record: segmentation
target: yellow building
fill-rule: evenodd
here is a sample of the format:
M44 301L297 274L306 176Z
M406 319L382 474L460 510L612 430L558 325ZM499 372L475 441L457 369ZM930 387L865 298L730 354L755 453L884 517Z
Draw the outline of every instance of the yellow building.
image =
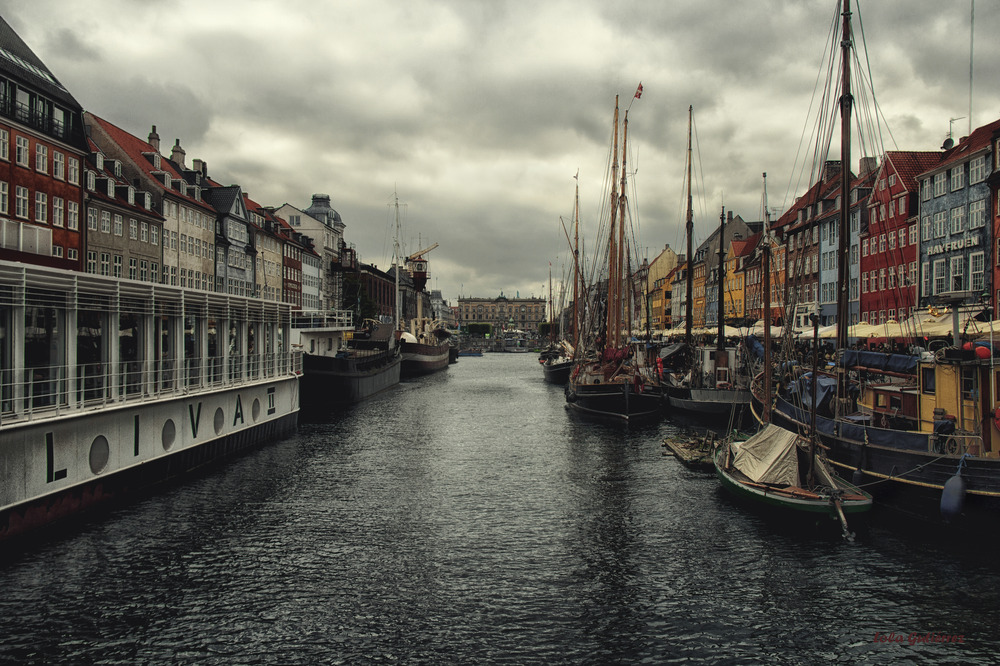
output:
M646 297L642 300L639 321L641 328L656 330L667 328L666 322L669 321L669 304L666 298L671 289L668 277L678 265L678 255L672 250L668 244L649 264L645 282L642 286Z

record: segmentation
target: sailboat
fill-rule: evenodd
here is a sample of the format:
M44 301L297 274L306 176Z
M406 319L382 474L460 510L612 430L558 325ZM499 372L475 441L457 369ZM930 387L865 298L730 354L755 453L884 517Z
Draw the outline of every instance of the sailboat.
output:
M556 330L552 324L550 315L550 339L549 346L540 354L539 361L542 365L544 378L547 382L557 384L567 384L574 364L574 355L575 349L578 344L578 337L572 344L564 336L560 339L556 340ZM579 191L578 176L573 177L578 181L575 188L574 211L574 228L573 251L574 258L573 273L573 292L572 299L573 323L572 327L573 335L577 336L579 331L578 302L580 295L579 284L580 280L579 261ZM552 303L551 270L550 268L550 314L553 310ZM561 326L559 333L563 334L565 329ZM562 306L558 309L562 312Z
M641 419L658 419L662 411L662 399L657 376L648 369L648 360L630 344L632 293L628 242L625 227L628 221L626 163L628 132L628 110L622 123L621 167L619 175L619 103L616 95L611 160L609 220L603 239L602 265L588 289L588 311L584 328L586 344L577 345L575 362L565 391L568 408L585 415L629 421Z
M693 271L689 269L694 259L693 244L693 210L691 190L692 152L692 128L693 108L689 107L687 154L687 171L686 248L689 268L686 272L686 307L684 344L665 348L661 354L664 366L676 368L664 376L663 389L672 412L681 411L693 415L738 422L749 415L749 360L742 347L726 348L724 301L724 286L726 282L725 241L725 208L721 211L718 237L718 298L718 318L717 343L715 349L695 345L693 339Z
M840 191L831 191L827 199L840 201L839 229L836 366L832 374L814 371L797 376L784 372L773 395L770 380L756 378L752 388L755 409L766 419L792 432L811 434L826 451L832 465L852 475L852 481L859 486L870 484L877 503L928 528L942 526L980 536L991 536L1000 522L1000 413L996 409L1000 368L989 355L984 359L960 347L955 313L954 347L919 356L851 350L848 346L849 302L850 208L852 181L849 168L851 156L851 52L854 47L850 0L844 0L842 13L840 118L841 122Z

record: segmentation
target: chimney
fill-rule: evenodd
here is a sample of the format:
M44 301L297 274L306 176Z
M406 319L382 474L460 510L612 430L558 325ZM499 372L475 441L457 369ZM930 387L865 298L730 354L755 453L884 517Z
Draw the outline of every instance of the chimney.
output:
M148 136L148 143L152 146L154 150L158 152L160 148L160 138L156 131L156 127L154 124L151 131Z
M863 177L876 170L877 166L877 157L862 157L859 166L859 176Z
M180 144L179 138L175 140L175 144L171 151L171 160L178 164L182 169L186 169L185 162L186 153Z
M730 211L727 211L727 223L732 223L733 219L733 213L730 209Z
M192 162L192 169L202 174L203 170L203 163L201 159L195 158Z

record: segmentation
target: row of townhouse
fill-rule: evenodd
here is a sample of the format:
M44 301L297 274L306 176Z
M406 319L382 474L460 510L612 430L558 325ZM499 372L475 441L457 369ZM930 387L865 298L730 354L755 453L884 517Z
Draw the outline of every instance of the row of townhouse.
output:
M743 228L727 226L723 264L726 268L722 309L727 322L769 319L773 325L789 322L798 329L809 325L809 314L818 314L821 326L836 323L838 302L847 299L850 324L901 321L928 307L958 301L997 313L1000 302L1000 123L997 119L955 142L950 139L937 151L887 151L880 159L865 157L859 161L858 175L850 173L847 200L850 237L843 252L840 240L840 218L843 199L840 161L828 161L816 182L771 224L768 237L761 233L762 223L744 223ZM662 329L684 325L688 270L692 272L693 327L715 326L718 320L718 230L694 252L693 262L681 256L668 280L652 283L646 295L650 308L650 321L663 323ZM760 248L767 237L771 245L771 316L764 317ZM848 278L839 279L843 269Z
M356 257L343 240L345 225L326 195L314 195L311 205L303 210L286 203L278 208L254 202L239 185L225 185L211 178L206 162L195 158L189 166L179 138L168 155L163 155L155 125L144 140L84 109L4 20L0 17L0 258L70 270L283 302L307 309L341 308L343 271L357 267Z

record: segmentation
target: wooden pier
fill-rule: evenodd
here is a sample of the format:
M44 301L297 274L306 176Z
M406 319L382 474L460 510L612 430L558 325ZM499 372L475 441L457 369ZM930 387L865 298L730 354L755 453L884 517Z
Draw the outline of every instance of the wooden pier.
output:
M702 436L683 440L678 440L667 438L663 440L663 446L687 467L701 471L710 471L714 469L714 465L712 457L716 439L715 433L709 432Z

